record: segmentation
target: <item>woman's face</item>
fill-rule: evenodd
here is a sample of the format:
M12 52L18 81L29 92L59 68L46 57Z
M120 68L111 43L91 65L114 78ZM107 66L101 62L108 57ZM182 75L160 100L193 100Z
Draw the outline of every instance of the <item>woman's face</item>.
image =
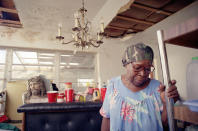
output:
M145 83L149 80L149 75L151 71L152 64L151 61L147 60L144 60L136 62L129 63L131 64L126 65L127 73L128 78L130 79L131 83L137 87L143 87Z

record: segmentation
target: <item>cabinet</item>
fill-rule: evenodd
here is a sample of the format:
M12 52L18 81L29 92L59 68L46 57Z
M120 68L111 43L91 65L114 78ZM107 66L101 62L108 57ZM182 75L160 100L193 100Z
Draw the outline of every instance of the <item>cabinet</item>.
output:
M157 31L158 42L159 46L161 62L162 66L162 71L163 73L164 83L167 87L169 83L168 83L170 79L169 72L167 57L166 50L166 44L172 44L180 46L188 47L198 49L198 17L197 17L190 19L169 29L165 30L162 31L162 30ZM188 120L187 119L183 119L184 117L182 116L186 113L185 111L187 110L177 110L175 109L177 108L173 107L173 103L171 100L167 100L168 102L168 106L167 106L169 125L172 129L173 128L172 130L174 130L174 125L173 118L174 120L173 109L175 112L174 114L178 114L176 119L178 119L183 121L192 122ZM193 123L197 124L198 122L198 121L196 118L194 122L193 120ZM197 115L192 115L192 117L198 117ZM177 113L177 111L184 111L181 113L182 112ZM193 119L195 118L190 118Z
M101 109L102 103L100 102L73 102L69 103L35 103L25 104L17 108L17 112L19 113L23 113L23 120L22 131L100 131L101 129L102 118L100 114L99 113L100 107Z
M164 42L169 44L173 44L181 46L189 47L198 49L198 17L197 17L186 21L186 22L179 24L178 25L167 30L164 30Z

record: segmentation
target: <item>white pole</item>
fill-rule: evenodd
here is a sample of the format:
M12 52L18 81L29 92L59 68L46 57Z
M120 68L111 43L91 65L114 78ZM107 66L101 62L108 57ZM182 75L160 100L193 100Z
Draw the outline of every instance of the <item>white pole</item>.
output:
M161 63L163 76L163 80L164 84L166 87L166 92L167 90L170 85L170 79L169 70L167 56L166 48L165 44L163 40L163 32L162 30L158 30L157 33L158 43L160 54ZM168 99L170 98L165 97L166 99L167 113L169 128L170 131L175 131L174 118L173 113L173 109L174 103L173 99Z

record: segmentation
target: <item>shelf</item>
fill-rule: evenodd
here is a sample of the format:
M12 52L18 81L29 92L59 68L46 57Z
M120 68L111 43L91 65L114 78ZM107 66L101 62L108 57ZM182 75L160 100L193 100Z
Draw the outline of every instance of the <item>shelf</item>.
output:
M188 107L181 105L179 106L174 106L174 117L176 120L180 120L186 122L192 123L194 124L198 124L198 112L193 112L188 109Z
M198 17L191 19L183 23L177 25L167 30L164 30L164 42L170 44L178 45L188 47L194 48L198 49Z

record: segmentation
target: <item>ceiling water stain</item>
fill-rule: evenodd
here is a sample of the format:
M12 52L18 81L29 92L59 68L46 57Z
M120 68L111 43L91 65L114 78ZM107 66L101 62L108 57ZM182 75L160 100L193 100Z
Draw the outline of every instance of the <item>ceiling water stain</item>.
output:
M8 27L6 30L1 33L1 37L3 38L3 37L7 38L11 38L14 33L17 32L17 29L11 28Z
M26 31L22 32L21 33L21 37L27 41L31 43L37 41L39 36L40 32Z

